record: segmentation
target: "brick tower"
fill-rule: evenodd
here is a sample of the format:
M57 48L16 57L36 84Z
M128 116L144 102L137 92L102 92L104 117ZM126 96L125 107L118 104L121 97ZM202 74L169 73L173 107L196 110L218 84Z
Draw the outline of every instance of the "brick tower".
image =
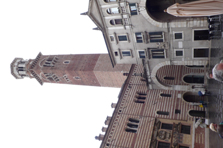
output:
M114 87L121 87L126 78L122 73L128 73L131 67L131 64L121 64L117 65L113 68L110 61L108 54L88 54L66 55L42 55L40 52L35 59L25 60L21 58L15 58L11 64L11 72L13 76L17 79L21 79L24 77L35 78L41 85L45 82L52 83L68 84L83 85L93 86Z

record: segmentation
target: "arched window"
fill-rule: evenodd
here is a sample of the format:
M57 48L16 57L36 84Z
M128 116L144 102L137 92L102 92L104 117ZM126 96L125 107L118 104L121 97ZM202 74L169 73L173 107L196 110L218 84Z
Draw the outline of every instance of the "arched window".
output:
M136 103L139 103L144 104L146 102L143 100L137 100L139 99L133 101Z
M130 123L127 123L127 126L130 128L138 128L138 125Z
M136 133L137 131L138 130L126 128L125 131L127 132Z
M110 19L110 24L113 25L122 25L123 23L122 19L112 19L111 21Z
M135 92L139 95L145 95L146 97L146 93L140 92Z
M129 121L133 123L139 123L139 120L138 119L130 118L129 117Z
M146 96L136 96L137 99L140 99L145 100L146 98Z
M183 80L187 83L194 83L203 84L204 82L204 75L188 75L184 76Z
M165 97L171 97L171 94L167 94L161 93L160 96Z
M120 13L119 8L117 7L113 7L115 8L111 8L107 9L107 13L110 14L116 14Z
M157 114L160 115L169 115L169 112L161 111L157 111Z
M163 78L166 80L174 80L175 78L174 77L166 76Z
M189 114L190 116L197 117L205 117L205 111L191 110L190 109Z

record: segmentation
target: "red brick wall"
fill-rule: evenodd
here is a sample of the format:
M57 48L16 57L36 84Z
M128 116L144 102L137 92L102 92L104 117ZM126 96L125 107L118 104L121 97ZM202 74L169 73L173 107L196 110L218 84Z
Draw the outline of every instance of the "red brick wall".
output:
M205 128L203 128L199 127L195 129L195 135L194 144L194 148L204 148L205 146Z
M132 64L118 64L113 68L110 60L108 55L106 54L101 54L94 69L95 76L96 76L101 86L116 87L121 87L124 82L126 78L126 76L123 76L123 72L129 72L131 65Z
M199 73L204 73L204 69L193 68L187 67L183 65L167 65L165 66L164 66L157 70L157 75L156 73L157 78L160 81L166 84L171 85L188 85L188 83L185 83L183 80L183 76L187 74L194 73L194 74ZM170 77L174 77L176 79L172 80L164 80L165 75L166 76Z
M184 121L193 121L193 118L188 115L188 111L192 109L193 110L203 110L197 106L191 106L181 98L178 98L178 94L182 94L182 91L166 90L147 90L146 83L140 80L140 76L132 76L132 73L140 73L143 72L143 65L134 65L133 70L130 76L127 80L120 97L119 101L116 106L111 122L108 128L103 142L100 148L118 147L141 148L149 147L153 129L155 118L164 119L178 120L179 122ZM128 122L128 118L136 118L140 120L139 125L137 129L137 133L131 133L125 131ZM143 92L147 94L147 96L144 104L134 102L135 96L137 91ZM157 115L155 111L164 111L169 112L169 115ZM171 97L161 97L160 94L161 93L171 94ZM180 114L175 114L175 109L180 110ZM197 143L198 144L203 148L201 144ZM107 143L110 146L106 146Z
M42 80L43 82L54 83L72 84L79 85L99 86L116 87L121 87L124 82L127 76L123 76L123 71L124 71L128 72L131 66L132 65L117 65L114 69L112 66L108 54L80 54L78 55L42 55L40 59L34 68L34 70L39 76ZM43 67L44 59L47 59L49 56L54 58L54 56L58 57L58 60L54 67ZM43 73L52 73L56 75L60 80L59 82L55 82L53 81L51 82L44 77ZM70 81L68 83L65 78L64 80L64 75L66 75ZM63 63L67 60L71 61L68 65ZM74 79L75 75L81 78L78 80Z

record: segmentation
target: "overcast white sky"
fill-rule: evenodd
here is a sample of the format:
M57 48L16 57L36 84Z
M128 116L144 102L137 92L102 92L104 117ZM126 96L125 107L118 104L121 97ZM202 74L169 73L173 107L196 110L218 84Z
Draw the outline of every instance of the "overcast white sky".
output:
M79 14L88 10L88 0L82 0L80 1L72 0L3 0L0 3L0 30L1 70L1 79L0 118L0 148L81 148L96 148L100 146L100 141L93 139L100 133L107 115L112 115L111 102L117 102L117 98L120 88L111 88L93 87L69 85L55 84L45 84L42 86L34 79L27 78L22 80L17 80L10 74L10 64L16 56L26 59L35 58L40 51L43 55L66 54L99 53L107 53L103 37L100 31L93 31L92 28L96 27L88 16L82 16Z

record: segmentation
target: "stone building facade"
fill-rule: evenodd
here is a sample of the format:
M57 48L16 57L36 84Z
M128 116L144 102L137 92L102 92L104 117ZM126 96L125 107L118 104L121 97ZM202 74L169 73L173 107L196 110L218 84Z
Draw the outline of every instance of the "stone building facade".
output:
M152 70L158 63L168 61L172 64L176 64L173 62L184 61L181 65L206 65L209 56L211 44L209 40L208 22L206 17L196 17L184 18L175 17L163 12L164 9L177 2L180 3L187 3L187 0L168 1L158 0L154 1L148 0L91 0L89 3L89 7L87 12L82 14L88 15L97 26L96 30L101 30L103 34L111 60L113 65L122 63L141 64L143 59L147 59Z
M197 89L192 89L193 84L197 88L207 83L207 81L204 76L206 71L206 67L209 62L209 59L211 51L211 42L209 37L208 22L206 17L197 17L183 18L175 17L163 12L163 10L176 2L181 3L186 3L190 1L184 0L173 1L167 0L168 1L159 0L155 1L147 0L91 0L89 3L89 7L87 12L82 15L88 15L97 27L96 29L101 31L105 40L112 65L121 64L143 64L147 66L147 77L149 78L148 83L151 83L150 88L151 89L186 90L192 90L197 91ZM185 86L181 85L172 86L166 86L160 83L160 82L157 78L157 70L164 66L168 67L174 65L179 68L179 66L187 66L197 68L203 67L204 70L197 75L192 73L189 76L195 75L195 77L203 77L204 79L203 83L196 83ZM143 58L144 64L142 61Z
M102 141L100 148L122 147L135 148L194 148L205 147L205 135L208 135L208 131L199 127L195 129L194 123L195 117L204 117L205 115L204 109L197 106L190 105L190 102L196 101L199 97L198 95L188 91L156 89L149 90L147 84L138 73L144 73L144 69L142 65L133 65L125 82L120 92L118 101L116 104L112 104L114 111L112 117L107 117L105 124L109 126L101 130L105 133L95 137L97 139ZM192 97L197 98L194 100L187 99ZM188 72L186 70L183 74ZM205 98L200 98L201 100Z
M72 84L79 85L97 86L110 87L121 87L126 78L123 74L129 71L131 64L123 65L125 64L120 64L113 67L110 62L108 54L90 54L68 55L42 55L40 52L35 59L25 60L21 58L15 58L11 64L11 72L14 77L18 79L22 79L24 77L35 78L41 85L44 83Z

